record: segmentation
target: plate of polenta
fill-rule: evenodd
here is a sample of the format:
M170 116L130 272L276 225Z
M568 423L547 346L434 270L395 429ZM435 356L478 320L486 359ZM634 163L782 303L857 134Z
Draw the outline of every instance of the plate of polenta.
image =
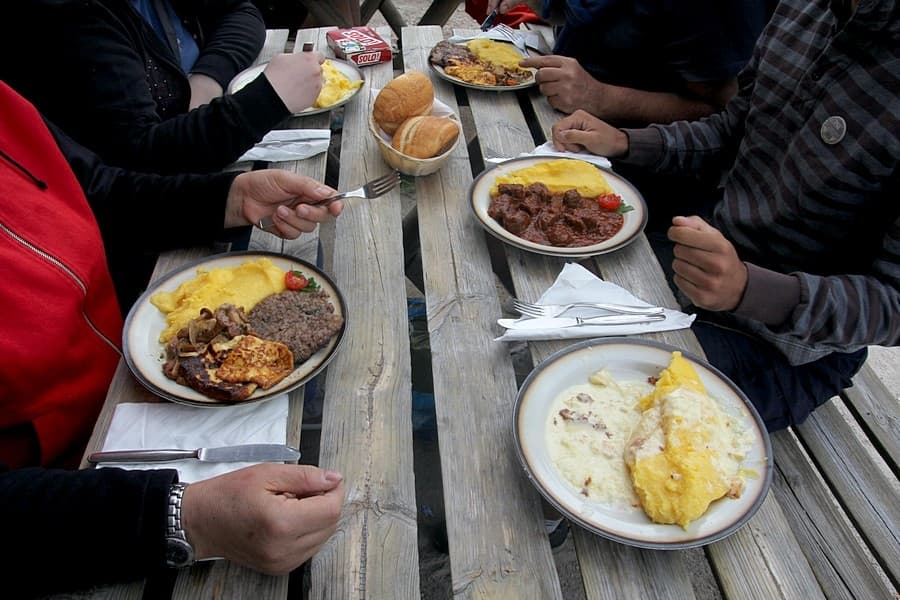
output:
M326 112L343 105L350 101L358 92L364 82L363 74L355 64L337 59L326 59L322 64L322 88L313 106L299 112L294 116L308 116ZM259 76L266 69L266 62L247 69L235 76L228 86L228 93L234 94Z
M513 426L518 457L530 479L544 497L574 523L598 535L631 546L654 549L682 549L706 545L729 536L746 524L761 506L769 490L773 472L773 456L770 438L757 411L742 391L723 374L701 358L668 344L641 339L609 337L576 343L550 356L529 374L516 397Z
M316 266L295 257L266 252L236 252L207 257L184 265L155 280L129 311L123 330L124 360L136 378L150 391L173 402L196 406L221 406L265 400L298 388L323 370L335 355L344 337L347 309L342 295L332 280Z
M504 161L482 172L469 187L469 204L480 225L492 235L517 248L544 255L572 258L583 258L615 251L634 241L644 231L648 216L646 204L640 192L626 179L612 171L580 159L548 156L525 156Z

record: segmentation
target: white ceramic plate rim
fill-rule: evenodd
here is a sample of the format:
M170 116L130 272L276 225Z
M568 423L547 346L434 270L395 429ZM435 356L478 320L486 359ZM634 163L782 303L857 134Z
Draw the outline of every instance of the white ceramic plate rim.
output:
M554 354L535 368L523 384L517 396L514 414L514 434L519 458L528 476L544 497L575 523L599 535L628 545L656 549L682 549L704 545L721 539L735 532L753 516L764 500L772 480L772 449L769 436L758 414L744 394L724 375L706 362L682 350L682 355L692 363L711 396L718 400L725 410L737 416L741 424L753 433L753 444L743 464L744 468L755 470L759 477L747 477L744 491L739 499L721 499L713 503L705 514L684 529L679 526L653 523L640 508L624 510L588 500L560 474L550 459L546 444L545 429L550 409L558 394L570 386L585 382L590 374L604 367L618 380L637 380L656 375L669 364L672 352L678 348L657 342L627 338L603 338L574 344Z
M535 243L512 234L488 214L490 203L490 191L497 177L503 174L552 160L578 160L553 156L548 157L536 156L509 159L483 172L472 182L469 192L470 205L478 221L489 233L518 248L549 256L583 258L611 252L623 247L633 241L645 228L648 216L646 204L640 192L628 181L613 171L593 165L600 170L614 192L620 196L624 202L634 209L623 214L623 226L614 236L600 243L587 246L569 248L549 246Z
M445 72L443 67L434 63L429 60L429 63L438 76L445 80L458 85L472 89L491 91L506 91L526 89L536 85L535 69L528 69L532 71L532 79L528 82L518 84L511 86L488 86L471 83L450 75ZM492 40L501 43L505 43L511 46L525 58L524 54L510 42L506 42L498 40ZM465 42L454 45L465 46Z
M300 259L275 253L261 252L235 252L207 257L179 267L153 283L136 302L127 315L123 333L123 353L127 364L134 375L149 390L162 397L178 403L196 406L224 406L261 401L290 391L304 384L324 368L333 357L343 339L347 323L345 301L331 279L316 267ZM344 315L344 324L328 344L298 366L290 375L268 390L257 389L248 399L237 403L216 400L203 395L189 387L181 385L165 376L162 370L164 359L164 345L158 341L159 335L166 326L165 315L149 301L151 296L159 291L173 291L182 283L195 277L198 270L234 266L260 258L267 258L283 270L295 269L314 277L328 295L336 314Z
M228 85L228 93L234 94L248 84L263 72L268 63L263 63L249 68L237 74ZM362 73L355 64L333 58L327 58L336 68L352 82L364 80ZM296 116L307 116L324 113L345 104L355 97L363 86L359 85L349 96L330 106L317 108L311 107L294 114Z

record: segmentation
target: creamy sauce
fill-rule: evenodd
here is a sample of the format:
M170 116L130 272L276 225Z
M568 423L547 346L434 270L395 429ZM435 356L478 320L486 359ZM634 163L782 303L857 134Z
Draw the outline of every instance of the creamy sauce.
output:
M625 448L641 418L638 401L653 390L651 385L641 381L616 382L607 371L601 370L591 376L589 383L572 386L554 400L546 428L547 445L552 462L567 481L587 499L622 509L640 506L623 457Z

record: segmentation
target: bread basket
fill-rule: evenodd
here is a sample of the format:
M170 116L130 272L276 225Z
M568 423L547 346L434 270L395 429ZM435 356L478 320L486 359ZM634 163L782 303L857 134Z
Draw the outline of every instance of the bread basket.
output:
M431 115L447 117L454 121L459 128L459 134L453 144L443 153L435 157L424 159L410 157L398 151L391 146L391 136L384 132L374 121L372 111L369 111L369 128L378 145L384 160L388 165L406 175L419 176L429 175L439 170L447 161L458 145L463 135L462 127L458 116L445 104L435 99ZM377 90L373 90L373 99L377 94Z

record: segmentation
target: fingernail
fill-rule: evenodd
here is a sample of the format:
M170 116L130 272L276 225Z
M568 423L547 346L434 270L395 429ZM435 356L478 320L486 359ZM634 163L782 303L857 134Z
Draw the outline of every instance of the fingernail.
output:
M322 185L318 185L315 189L315 193L324 194L329 194L333 192L326 186Z
M291 209L287 207L282 205L283 206L279 206L276 210L277 214L284 219L285 218L289 217L291 213Z
M327 470L324 474L324 479L330 483L338 483L342 481L343 477L341 473L331 470Z

